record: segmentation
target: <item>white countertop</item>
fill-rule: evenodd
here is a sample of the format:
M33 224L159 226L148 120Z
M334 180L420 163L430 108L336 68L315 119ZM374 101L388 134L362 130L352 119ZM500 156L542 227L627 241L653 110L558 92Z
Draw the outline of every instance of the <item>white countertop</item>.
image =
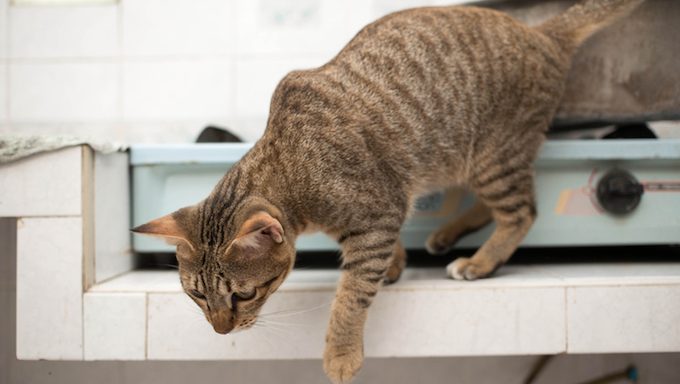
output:
M680 260L676 263L665 262L645 263L641 262L557 264L507 265L503 267L491 278L474 281L455 281L446 277L444 268L407 268L398 283L382 288L387 291L414 290L459 290L489 288L554 287L600 286L616 285L625 286L648 285L680 284ZM182 292L177 272L172 270L139 270L129 272L92 287L89 292L156 292L177 293ZM305 290L310 291L326 291L335 289L335 284L340 274L340 270L324 269L293 270L281 287L281 291Z

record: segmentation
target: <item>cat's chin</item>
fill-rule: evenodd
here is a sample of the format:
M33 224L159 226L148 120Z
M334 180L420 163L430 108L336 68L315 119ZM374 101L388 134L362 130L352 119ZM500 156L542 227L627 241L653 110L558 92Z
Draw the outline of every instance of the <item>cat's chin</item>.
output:
M227 336L231 335L236 334L249 329L252 328L252 324L251 326L245 327L239 327L232 330L228 333L223 335Z

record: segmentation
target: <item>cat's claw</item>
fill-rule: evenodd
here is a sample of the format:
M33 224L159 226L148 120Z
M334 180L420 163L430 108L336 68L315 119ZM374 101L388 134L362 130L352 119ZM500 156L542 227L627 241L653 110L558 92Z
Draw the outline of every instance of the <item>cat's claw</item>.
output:
M347 347L338 348L327 346L324 355L324 370L329 379L335 384L346 384L351 382L361 368L363 361L363 351L361 346L357 349L352 348L349 351Z

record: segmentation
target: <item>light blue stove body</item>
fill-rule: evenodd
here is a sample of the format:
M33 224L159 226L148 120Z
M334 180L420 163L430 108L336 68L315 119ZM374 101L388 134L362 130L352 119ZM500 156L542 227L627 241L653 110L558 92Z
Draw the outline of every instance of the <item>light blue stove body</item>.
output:
M522 244L529 246L569 246L647 244L680 244L680 175L680 140L584 140L580 141L549 141L545 143L536 164L536 181L538 218ZM145 145L136 145L131 148L133 225L138 225L205 198L225 172L251 148L251 143L219 144ZM422 249L427 236L445 222L459 214L472 203L472 197L457 189L425 196L418 201L415 212L404 226L402 232L402 241L408 249ZM594 196L594 190L599 178L614 168L627 170L644 185L668 185L664 190L646 190L637 209L623 217L610 214L600 208ZM297 245L299 251L326 251L339 249L335 241L321 233L300 236ZM172 247L156 239L134 235L133 247L136 252L156 252L175 251ZM457 247L478 247L489 235L494 227L490 226L461 240Z

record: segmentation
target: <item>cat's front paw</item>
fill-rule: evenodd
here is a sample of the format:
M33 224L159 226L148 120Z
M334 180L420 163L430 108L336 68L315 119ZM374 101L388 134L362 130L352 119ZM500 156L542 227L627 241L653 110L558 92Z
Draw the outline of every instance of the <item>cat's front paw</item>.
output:
M351 346L345 345L340 347L327 344L324 354L324 371L331 381L335 384L343 384L350 383L361 367L363 362L363 346L359 343Z
M457 280L475 280L486 276L478 265L475 264L470 258L466 257L459 257L452 262L446 267L447 275L451 278Z

